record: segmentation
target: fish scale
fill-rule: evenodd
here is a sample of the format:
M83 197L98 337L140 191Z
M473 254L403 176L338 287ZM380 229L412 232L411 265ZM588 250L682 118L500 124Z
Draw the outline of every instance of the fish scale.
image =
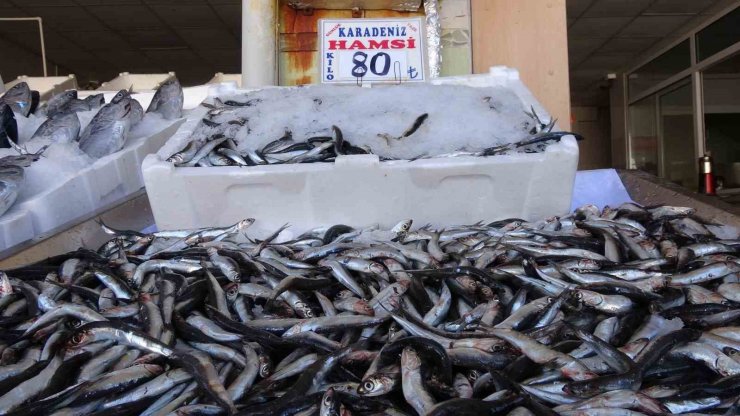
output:
M740 241L686 232L686 227L702 227L689 208L645 207L629 204L612 209L580 208L572 214L533 223L515 219L481 225L411 228L411 219L381 233L340 225L316 229L288 242L279 240L283 227L264 240L249 238L251 218L227 227L148 234L102 227L113 239L95 251L81 250L3 272L0 296L0 326L5 331L0 369L0 414L159 414L165 412L254 415L314 413L441 415L470 414L662 414L689 411L733 412L740 392L740 368L736 359L740 337L740 308L736 296ZM654 235L647 223L663 219L677 225ZM605 254L618 249L619 256Z

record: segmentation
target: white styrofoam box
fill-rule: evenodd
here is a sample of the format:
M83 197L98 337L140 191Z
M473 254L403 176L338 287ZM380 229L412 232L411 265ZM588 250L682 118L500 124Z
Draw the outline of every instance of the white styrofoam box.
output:
M477 221L516 217L532 220L569 212L578 158L578 147L574 137L567 136L541 153L506 155L490 157L459 157L380 162L376 155L338 156L335 163L290 164L247 167L176 167L163 159L182 147L207 110L199 109L190 113L189 118L158 154L147 156L142 167L147 191L157 226L161 230L228 225L249 216L258 220L249 230L258 236L269 234L287 222L291 224L285 235L295 235L313 227L340 224L359 226L378 224L388 228L403 219L410 218L420 224L473 223ZM504 86L514 92L527 107L533 106L541 117L548 117L547 113L521 82L516 70L492 67L490 74L435 79L432 83L477 86ZM234 93L226 83L211 90L212 97Z
M20 82L26 82L29 86L31 90L35 90L39 92L41 101L47 100L54 95L69 89L77 89L78 87L76 77L73 75L66 76L42 77L31 77L22 75L4 85L6 89L8 89Z
M129 140L121 151L99 159L90 166L83 169L74 177L12 206L9 211L0 217L0 250L6 249L85 217L108 204L121 200L142 188L144 184L140 167L146 155L155 152L174 134L185 119L180 119L173 122L152 135Z
M241 87L242 78L242 74L225 74L221 72L217 72L212 79L207 82L207 84L218 84L227 82L231 82L235 83L237 87Z
M98 90L101 91L119 91L119 90L132 88L134 92L154 90L162 83L176 76L174 72L158 74L132 74L128 72L122 72L115 78L109 81L102 83Z

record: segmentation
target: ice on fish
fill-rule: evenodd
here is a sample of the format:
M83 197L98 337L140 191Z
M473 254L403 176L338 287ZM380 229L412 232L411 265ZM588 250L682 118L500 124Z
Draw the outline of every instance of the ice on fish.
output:
M256 150L290 132L294 140L300 141L319 136L332 136L332 125L339 126L346 140L356 147L368 147L376 154L382 157L405 159L451 153L461 149L477 150L520 141L530 136L535 123L521 100L511 91L502 87L484 87L417 85L378 86L366 88L315 85L303 87L266 89L220 98L225 103L235 105L211 119L216 122L225 122L239 118L246 120L246 124L234 134L239 150ZM192 140L203 140L213 133L212 129L203 127L193 133ZM415 123L424 114L428 115L415 130Z

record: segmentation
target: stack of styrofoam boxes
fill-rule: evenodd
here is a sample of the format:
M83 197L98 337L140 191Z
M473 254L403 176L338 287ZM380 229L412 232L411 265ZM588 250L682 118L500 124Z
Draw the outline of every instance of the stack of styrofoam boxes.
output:
M109 81L102 83L98 90L101 91L118 91L124 89L130 89L134 92L157 90L156 89L159 85L164 82L175 77L175 73L173 72L158 74L132 74L128 72L122 72L115 78Z
M462 157L380 162L376 155L338 156L335 163L292 164L245 167L177 167L164 160L169 152L184 144L205 113L205 109L193 113L158 155L148 155L143 164L144 179L157 226L162 230L228 225L248 216L258 220L249 230L257 235L270 233L285 223L292 224L286 234L296 234L313 227L340 224L363 226L374 224L389 227L401 219L411 218L421 224L456 224L513 217L531 220L568 212L578 160L578 147L573 136L567 136L541 153L506 155L490 157ZM496 66L488 74L435 79L433 84L454 84L478 87L503 86L515 93L526 108L534 107L538 114L547 117L547 113L522 83L516 70ZM224 84L212 90L213 97L237 93Z

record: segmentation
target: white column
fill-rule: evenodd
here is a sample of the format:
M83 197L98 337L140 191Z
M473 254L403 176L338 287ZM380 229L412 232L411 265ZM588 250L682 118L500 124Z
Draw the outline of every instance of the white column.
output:
M242 87L258 87L277 84L276 36L277 20L277 0L242 0Z

